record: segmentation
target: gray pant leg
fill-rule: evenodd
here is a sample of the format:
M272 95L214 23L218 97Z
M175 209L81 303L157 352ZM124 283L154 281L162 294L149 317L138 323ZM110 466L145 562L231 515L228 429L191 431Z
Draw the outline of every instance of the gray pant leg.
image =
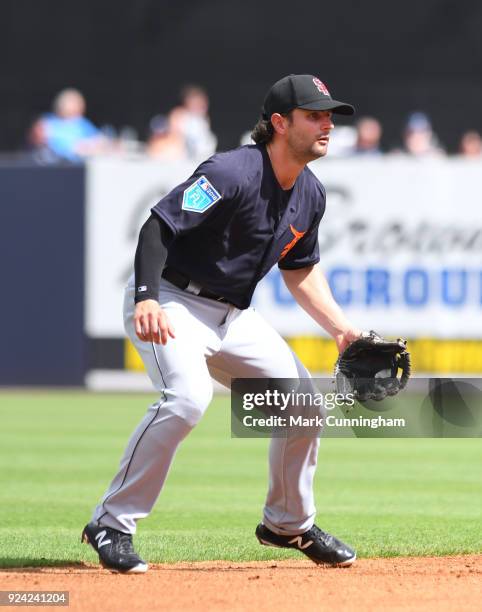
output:
M152 406L131 437L123 456L118 471L101 502L95 509L92 520L127 533L135 533L137 521L149 514L161 491L177 447L202 416L212 397L212 385L205 359L208 353L217 349L220 342L218 337L211 332L209 325L210 315L216 320L225 318L226 305L199 312L198 319L191 314L195 309L202 310L204 304L178 291L171 290L163 285L161 301L176 330L176 340L170 339L165 346L140 341L135 334L133 323L133 286L127 289L125 303L125 322L127 332L142 358L154 386L161 394L161 400Z
M136 522L149 514L160 493L178 445L192 429L186 420L173 413L161 403L152 406L131 437L120 463L119 469L102 501L95 509L92 520L99 523L127 533L136 533Z
M303 533L311 528L314 522L316 511L314 500L313 485L317 462L317 457L320 440L317 438L289 437L287 438L273 438L270 443L269 456L270 471L269 486L263 514L263 523L271 530L282 535L297 535Z
M269 458L269 486L263 514L263 521L267 527L277 533L298 535L310 529L314 522L316 511L314 502L313 485L320 439L316 435L309 437L273 438L270 443ZM260 316L252 309L240 312L230 324L218 354L208 361L214 378L225 384L229 384L229 375L233 378L269 378L310 379L310 374L279 334Z

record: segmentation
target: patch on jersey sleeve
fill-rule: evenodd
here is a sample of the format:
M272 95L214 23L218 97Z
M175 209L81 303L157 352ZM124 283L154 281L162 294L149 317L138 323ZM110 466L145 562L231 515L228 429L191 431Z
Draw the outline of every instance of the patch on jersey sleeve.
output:
M221 196L204 175L200 177L200 178L184 191L183 195L182 208L184 210L200 213L204 212L219 200L221 199Z

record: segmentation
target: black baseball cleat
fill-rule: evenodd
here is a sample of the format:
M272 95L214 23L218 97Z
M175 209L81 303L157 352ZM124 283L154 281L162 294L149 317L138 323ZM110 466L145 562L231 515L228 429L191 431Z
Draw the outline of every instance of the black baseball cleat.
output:
M149 566L137 555L133 547L132 539L132 535L124 533L109 527L97 525L93 523L89 523L83 530L81 538L81 542L90 544L98 554L101 565L105 568L114 572L129 573L145 573Z
M256 528L256 536L260 544L274 547L291 548L298 550L304 554L317 564L328 564L337 567L347 567L353 564L356 559L356 555L355 551L333 536L321 530L315 525L309 530L302 534L294 536L279 535L268 529L265 525L261 523Z

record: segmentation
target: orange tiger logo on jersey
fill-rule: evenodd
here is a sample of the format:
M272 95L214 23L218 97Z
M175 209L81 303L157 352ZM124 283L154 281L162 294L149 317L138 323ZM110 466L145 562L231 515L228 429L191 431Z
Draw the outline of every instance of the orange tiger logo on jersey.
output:
M293 240L288 243L284 248L281 254L280 259L280 260L284 258L287 254L296 244L306 233L306 231L304 232L297 231L290 223L290 229L294 236Z

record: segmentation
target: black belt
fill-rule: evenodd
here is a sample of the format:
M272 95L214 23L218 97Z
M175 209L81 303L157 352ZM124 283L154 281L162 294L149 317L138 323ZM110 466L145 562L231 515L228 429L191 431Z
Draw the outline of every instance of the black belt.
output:
M162 277L172 284L180 289L201 297L211 299L220 302L227 303L228 301L223 297L216 294L215 293L201 287L183 274L172 268L165 268L162 273Z

